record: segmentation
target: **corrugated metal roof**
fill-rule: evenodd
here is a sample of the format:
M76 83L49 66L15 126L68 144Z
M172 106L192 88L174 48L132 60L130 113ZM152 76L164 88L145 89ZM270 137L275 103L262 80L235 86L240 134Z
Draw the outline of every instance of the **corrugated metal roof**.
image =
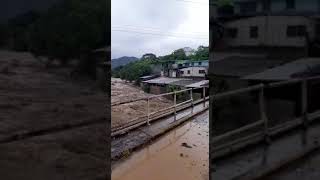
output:
M232 56L234 57L229 57L222 60L216 61L213 62L213 66L212 73L214 75L225 76L240 77L249 75L261 72L266 70L267 69L280 65L284 63L284 61L280 60L271 60L261 57L244 57Z
M304 58L283 65L258 73L243 77L242 79L251 80L268 80L272 81L283 80L288 80L294 78L294 76L298 74L302 75L308 73L310 73L310 71L316 71L320 73L320 58Z
M189 85L201 82L203 80L196 80L185 78L174 78L162 77L158 77L160 78L150 79L152 80L143 81L143 83L156 84L161 84L170 85L181 86L185 87Z
M143 81L143 83L159 84L169 84L176 81L184 80L186 79L178 78L174 78L162 77L158 77L160 78L150 79L152 80Z
M209 84L209 80L204 80L191 84L190 84L185 87L190 88L194 88L203 87L207 87Z
M176 81L169 83L170 85L181 86L185 87L186 86L194 83L199 82L199 80L185 79L187 80L182 80Z

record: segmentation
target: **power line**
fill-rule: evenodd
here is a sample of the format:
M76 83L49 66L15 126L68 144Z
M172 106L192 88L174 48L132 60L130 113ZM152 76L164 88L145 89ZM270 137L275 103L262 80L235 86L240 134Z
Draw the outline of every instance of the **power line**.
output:
M187 37L204 38L208 38L209 34L209 32L205 34L199 35L201 34L191 34L176 32L167 32L151 30L131 29L133 28L118 28L112 27L112 30L119 31L126 31L142 33L151 34L158 34L172 36Z
M130 30L116 29L112 29L112 31L121 32L129 33L133 33L145 35L149 35L162 36L168 37L181 38L198 39L207 39L207 40L210 38L206 37L194 37L188 36L190 37L184 36L180 36L168 34L153 33L149 32L134 31Z
M124 29L129 28L137 30L153 31L156 32L164 32L162 31L158 28L157 30L157 28L149 27L141 27L129 25L115 25L111 27L114 28L119 28L123 29L124 27ZM176 32L180 34L193 35L199 35L208 36L206 35L210 32L192 32L184 33ZM171 33L175 33L173 32L168 32Z
M176 0L177 2L181 2L190 3L202 5L211 6L217 5L215 3L211 3L210 4L210 0L209 1L209 2L201 2L197 1L185 0Z
M178 33L158 31L151 30L147 30L124 28L118 28L112 27L112 30L117 31L123 31L127 32L128 31L136 33L137 33L154 34L166 36L184 37L203 38L208 38L209 33L201 35L197 34L192 34L182 33L176 32Z

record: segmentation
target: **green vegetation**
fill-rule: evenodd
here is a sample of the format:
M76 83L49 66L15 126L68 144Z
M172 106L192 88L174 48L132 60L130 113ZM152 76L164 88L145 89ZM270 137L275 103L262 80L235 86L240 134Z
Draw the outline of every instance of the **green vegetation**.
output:
M199 46L193 55L187 56L182 48L174 51L174 52L168 55L163 56L159 57L160 62L161 61L176 60L187 60L185 59L192 60L208 60L209 58L209 47L203 46Z
M232 0L219 0L217 1L218 9L218 13L222 15L232 15L234 12L234 1Z
M87 1L85 0L68 0L52 8L45 14L36 20L37 21L29 26L30 43L29 46L32 54L46 56L52 59L60 59L64 64L68 60L74 58L81 58L89 53L94 49L104 46L107 41L106 28L106 21L105 6L106 4L104 0Z
M192 55L189 57L188 58L188 59L193 60L209 60L209 47L201 46L200 45L194 55Z
M234 5L234 1L232 0L217 0L217 4L219 7L224 6L233 6Z
M124 66L120 66L116 68L112 71L112 74L114 77L124 79L130 81L137 81L139 80L139 77L151 74L152 72L152 65L156 63L155 62L147 60L138 60L140 61L132 62ZM138 83L140 82L136 82Z
M8 22L8 24L0 27L0 36L2 37L6 35L6 40L1 40L0 45L8 42L4 45L10 49L21 51L29 51L37 57L42 56L48 57L50 61L54 59L60 60L62 64L66 64L71 59L77 59L84 60L89 58L89 54L95 49L103 47L110 43L109 31L106 24L110 23L110 18L107 18L106 10L110 3L107 4L105 0L64 0L50 8L45 12L29 12L18 16Z
M185 92L181 92L176 94L177 102L178 103L185 101L190 99L190 96L188 91L183 91ZM168 86L167 87L167 92L171 92L178 91L182 90L184 88L179 87L181 86L170 85ZM174 97L174 95L172 95L172 100Z
M120 66L114 69L113 68L112 75L114 77L119 78L130 81L136 81L136 83L139 83L139 77L149 75L153 73L153 68L158 65L160 65L164 62L171 60L192 60L196 61L201 60L208 60L209 58L209 48L204 46L199 46L193 55L187 56L182 48L174 51L171 54L159 57L153 54L149 53L146 54L141 57L139 61L132 62L124 66Z

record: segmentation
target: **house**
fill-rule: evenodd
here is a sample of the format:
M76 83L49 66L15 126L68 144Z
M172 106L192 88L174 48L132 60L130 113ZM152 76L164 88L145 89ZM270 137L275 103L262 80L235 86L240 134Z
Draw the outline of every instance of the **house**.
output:
M221 43L226 48L239 48L243 47L248 48L264 48L268 47L273 48L272 53L276 48L277 52L284 52L289 55L293 51L297 57L302 57L311 54L312 47L316 47L315 43L319 44L318 42L320 38L320 23L319 19L320 5L320 1L316 0L238 0L234 0L234 11L232 16L224 16L224 14L217 14L218 18L223 22L225 30L223 41Z
M303 16L318 15L320 8L320 2L317 0L234 0L234 16L238 16L243 17L247 16L268 15L277 15L275 16L282 15L296 15Z
M144 90L149 93L155 94L159 94L166 93L171 91L170 89L171 87L175 87L181 89L185 89L187 85L193 84L200 81L186 78L179 78L161 77L157 77L159 78L149 79L151 80L142 81L142 85Z
M186 78L201 79L205 79L206 75L208 72L209 61L207 60L200 61L182 60L176 60L174 61L168 61L164 63L163 62L162 68L161 75L166 77L177 78Z
M205 80L208 73L208 68L209 64L208 60L199 61L183 60L173 60L171 61L167 61L162 64L161 77L151 77L149 76L141 78L142 82L141 81L141 86L146 92L155 94L159 94L169 92L173 90L170 88L180 89L206 87L208 86L208 81ZM200 94L203 92L198 89L196 93Z

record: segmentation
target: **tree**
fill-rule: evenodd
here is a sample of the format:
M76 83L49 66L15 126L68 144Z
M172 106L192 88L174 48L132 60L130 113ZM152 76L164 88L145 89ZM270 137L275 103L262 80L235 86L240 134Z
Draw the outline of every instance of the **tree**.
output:
M217 2L218 8L217 10L219 15L224 16L229 16L233 15L234 11L234 5L233 0L218 0Z
M187 57L184 50L181 48L182 49L178 49L173 52L172 55L173 60L183 60L187 58Z
M151 53L146 53L148 54L144 54L141 59L142 60L148 60L153 61L157 60L157 56L156 55Z
M73 58L82 59L88 57L92 50L105 46L108 38L106 32L107 32L106 21L107 16L106 13L106 1L102 0L95 0L91 1L83 0L66 0L49 9L46 13L42 14L40 18L38 18L36 22L30 25L30 44L29 44L31 52L37 56L41 55L49 57L49 59L59 59L62 63L66 64L68 60Z
M209 58L209 47L205 46L199 46L193 55L188 56L188 59L193 60L208 60Z
M152 72L152 67L153 63L151 61L147 60L142 60L138 61L132 62L124 66L115 68L112 73L112 76L115 77L119 77L122 79L124 79L130 81L134 81L139 82L139 78L142 76L150 75Z

